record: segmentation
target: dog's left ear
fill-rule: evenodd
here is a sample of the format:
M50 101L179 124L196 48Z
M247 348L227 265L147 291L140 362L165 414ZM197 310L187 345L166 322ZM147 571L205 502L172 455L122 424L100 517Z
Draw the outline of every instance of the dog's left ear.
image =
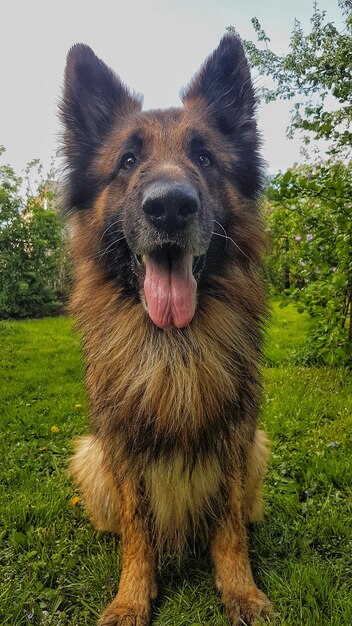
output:
M236 36L228 34L222 38L218 47L206 61L200 70L181 94L182 100L186 108L201 99L202 105L208 108L216 121L217 127L226 134L240 131L240 127L252 120L255 107L255 97L248 65L240 39Z
M263 170L263 162L259 153L260 141L255 117L256 99L251 79L249 66L240 39L236 36L228 34L222 38L218 47L207 60L188 86L181 95L186 110L196 106L206 110L213 125L233 146L233 153L232 176L240 192L245 196L251 198L256 198L261 191L264 183Z

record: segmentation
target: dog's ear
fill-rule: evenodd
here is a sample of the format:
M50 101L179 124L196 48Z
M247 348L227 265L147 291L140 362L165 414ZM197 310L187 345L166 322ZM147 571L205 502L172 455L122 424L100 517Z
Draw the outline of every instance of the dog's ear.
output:
M185 107L191 106L193 102L200 100L209 109L216 121L217 127L226 134L238 131L241 125L249 121L253 116L255 105L255 97L248 65L240 39L236 35L227 34L222 38L218 47L209 57L200 70L181 94Z
M136 96L132 96L114 72L96 56L89 46L82 44L76 44L69 50L65 71L63 95L60 105L60 112L64 127L63 148L69 170L66 200L68 207L85 205L90 198L90 189L98 189L97 182L89 171L89 167L99 147L109 133L113 126L121 117L132 112L141 110L141 99Z
M255 117L256 99L251 79L249 66L240 39L236 36L227 33L222 39L218 47L207 60L188 86L181 95L185 108L200 107L207 111L214 126L234 145L234 156L232 174L239 190L247 197L256 197L263 187L263 163L259 153L260 141Z
M64 91L61 106L62 119L72 141L85 145L89 142L94 146L98 145L108 133L119 114L127 113L136 108L141 109L141 100L132 96L113 71L97 57L89 46L82 44L76 44L70 50L67 56L64 83Z

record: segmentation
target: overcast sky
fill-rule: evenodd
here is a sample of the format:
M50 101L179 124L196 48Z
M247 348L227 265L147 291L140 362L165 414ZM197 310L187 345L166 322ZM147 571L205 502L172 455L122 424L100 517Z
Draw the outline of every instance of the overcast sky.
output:
M179 106L179 89L186 84L206 57L217 45L227 26L233 25L243 38L256 39L250 20L256 15L271 39L272 49L277 52L286 52L295 17L308 29L313 7L313 0L140 0L91 1L75 0L2 0L0 5L1 29L0 47L1 81L0 116L0 143L8 149L2 161L11 162L18 174L30 159L39 158L47 169L57 148L60 128L57 118L57 108L67 51L76 42L88 43L100 57L117 72L125 83L144 95L144 108ZM273 103L260 108L259 122L264 138L264 155L272 173L279 169L284 170L300 157L298 140L289 141L285 137L285 130L289 120L290 103ZM326 10L329 20L341 23L337 0L318 0L319 7Z

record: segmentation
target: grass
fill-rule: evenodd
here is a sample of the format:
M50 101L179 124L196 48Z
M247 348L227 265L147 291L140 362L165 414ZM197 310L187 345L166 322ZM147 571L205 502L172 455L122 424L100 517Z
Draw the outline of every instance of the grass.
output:
M78 495L65 473L71 438L87 429L87 408L83 381L84 371L77 336L73 333L71 320L63 318L41 320L1 323L0 328L1 421L0 426L0 563L2 581L0 585L0 624L15 626L26 624L92 626L103 608L115 593L120 564L117 540L109 535L100 535L92 529L79 503L71 499ZM352 537L351 529L352 513L351 482L352 382L345 371L310 367L304 368L295 365L297 351L304 345L308 319L289 307L281 310L275 302L272 326L268 337L264 372L265 388L262 421L273 442L272 460L266 486L267 513L264 524L255 526L250 532L251 559L257 583L270 597L279 613L278 626L352 626ZM159 574L160 597L154 613L153 626L227 626L227 622L214 589L211 566L206 555L188 555L180 569L168 562Z

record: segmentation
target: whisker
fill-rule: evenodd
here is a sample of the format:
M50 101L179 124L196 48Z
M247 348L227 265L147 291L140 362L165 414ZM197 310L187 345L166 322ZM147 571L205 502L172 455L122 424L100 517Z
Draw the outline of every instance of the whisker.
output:
M241 248L231 237L229 237L225 229L221 223L215 220L212 221L217 224L221 227L222 231L223 229L224 234L218 233L214 231L213 230L212 234L223 238L226 239L226 248L227 246L227 241L230 241L244 256L250 260L250 258Z
M119 219L109 225L104 231L101 236L98 244L99 246L104 236L112 227L117 225L118 224L123 223L124 220L123 219Z
M116 244L125 239L124 235L121 236L110 243L108 247L103 250L98 252L99 253L93 254L88 256L87 259L93 260L94 259L100 259L108 253L111 248Z
M219 233L213 232L212 233L212 234L226 239L233 243L234 245L244 256L250 260L250 258L241 248L232 238L226 235L223 235Z
M120 241L124 240L124 243L125 247L128 247L127 242L124 237L124 236L115 241L110 244L107 249L104 250L99 258L100 259L102 259L105 255L105 261L104 263L106 268L107 260L107 256L106 256L109 251L110 248L116 243Z
M228 236L226 230L222 224L216 220L213 220L213 222L219 226L222 230L227 240L228 238ZM226 240L226 244L225 251L227 248L227 242ZM213 234L221 234L213 232Z

